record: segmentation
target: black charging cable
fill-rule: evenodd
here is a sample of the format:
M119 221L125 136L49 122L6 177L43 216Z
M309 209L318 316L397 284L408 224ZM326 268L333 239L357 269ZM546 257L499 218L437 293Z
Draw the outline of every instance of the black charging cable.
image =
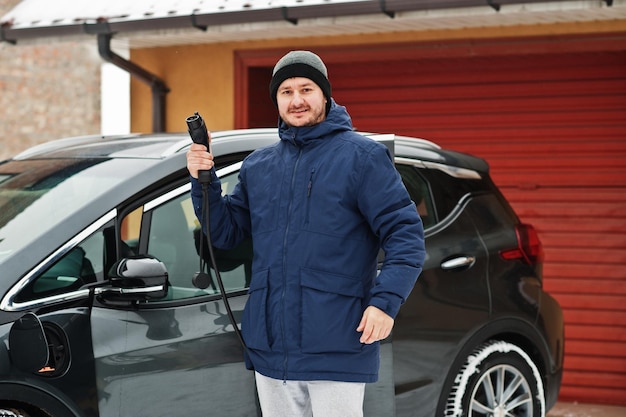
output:
M201 226L199 243L200 271L195 274L192 279L193 285L200 289L206 289L212 284L211 273L205 272L206 264L204 258L204 242L205 234L202 229L205 225L208 251L215 276L227 313L228 317L243 348L247 353L247 348L229 303L217 263L213 248L210 231L210 216L209 193L209 187L212 181L212 172L209 170L200 170L198 173L198 180L202 187L203 208L201 217ZM194 143L198 143L206 146L207 150L209 150L208 132L203 119L197 111L194 114L186 119L189 133Z

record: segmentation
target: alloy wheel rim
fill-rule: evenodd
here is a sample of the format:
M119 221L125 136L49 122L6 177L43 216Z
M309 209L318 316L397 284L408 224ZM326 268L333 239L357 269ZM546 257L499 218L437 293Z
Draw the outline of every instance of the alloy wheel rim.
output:
M504 417L533 417L532 394L532 390L527 380L524 376L517 368L507 365L499 365L491 368L481 376L474 389L471 396L471 416Z

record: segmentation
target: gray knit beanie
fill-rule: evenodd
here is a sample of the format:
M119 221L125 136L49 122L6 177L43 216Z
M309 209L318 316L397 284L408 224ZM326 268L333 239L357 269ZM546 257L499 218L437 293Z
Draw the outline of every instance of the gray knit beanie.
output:
M326 106L326 113L327 115L331 105L331 86L328 77L327 68L319 56L309 51L296 50L298 51L292 51L283 56L276 64L273 70L273 75L270 84L270 96L275 105L277 105L277 91L282 82L289 78L300 77L308 78L317 84L321 89L327 101Z

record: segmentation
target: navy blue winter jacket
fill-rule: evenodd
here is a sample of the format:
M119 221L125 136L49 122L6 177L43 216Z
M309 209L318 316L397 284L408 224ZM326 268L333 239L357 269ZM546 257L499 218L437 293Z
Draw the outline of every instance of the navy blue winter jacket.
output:
M333 103L326 120L312 127L292 128L281 122L279 127L280 141L274 145L257 150L245 159L239 175L239 182L232 194L222 197L220 184L215 175L209 191L211 235L215 247L229 250L251 234L253 245L252 279L242 321L242 333L249 352L248 365L267 377L292 380L330 380L354 382L375 382L378 376L379 360L379 342L368 345L359 343L360 333L356 331L366 306L376 306L394 318L412 289L421 269L425 254L421 220L384 145L353 132L351 120L345 108ZM192 179L192 195L197 216L201 219L202 199L201 186ZM377 255L381 246L386 253L382 271L377 276Z

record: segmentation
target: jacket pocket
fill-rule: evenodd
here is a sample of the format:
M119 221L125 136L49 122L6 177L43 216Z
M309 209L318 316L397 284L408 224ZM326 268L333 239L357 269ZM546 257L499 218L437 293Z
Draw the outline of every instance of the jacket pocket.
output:
M359 340L360 334L356 329L361 319L363 310L363 286L359 280L345 276L307 269L302 269L301 274L302 302L301 329L301 349L303 353L351 352L360 351L362 346Z
M249 297L246 303L242 320L242 335L247 346L254 349L269 351L270 349L269 330L267 322L268 275L270 270L264 270L253 273L249 290Z

